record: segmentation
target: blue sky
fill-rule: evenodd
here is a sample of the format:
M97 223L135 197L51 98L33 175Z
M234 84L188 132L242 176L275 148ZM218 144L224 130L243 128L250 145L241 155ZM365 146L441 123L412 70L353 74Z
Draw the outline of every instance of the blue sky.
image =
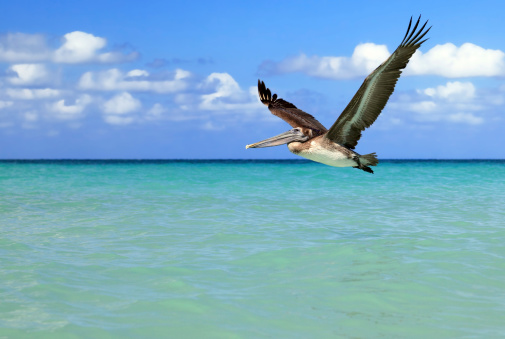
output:
M291 127L275 117L258 101L255 86L259 77L278 95L317 117L327 128L333 123L359 87L366 75L392 53L403 37L410 18L420 14L433 25L429 39L413 57L382 114L371 128L365 131L356 149L361 154L376 152L380 158L504 158L505 100L505 36L503 32L504 2L484 1L470 5L460 1L386 2L358 1L221 1L217 2L149 1L102 1L68 2L15 1L0 5L0 159L41 158L74 158L241 159L296 158L283 146L266 149L244 149L246 145L280 133Z

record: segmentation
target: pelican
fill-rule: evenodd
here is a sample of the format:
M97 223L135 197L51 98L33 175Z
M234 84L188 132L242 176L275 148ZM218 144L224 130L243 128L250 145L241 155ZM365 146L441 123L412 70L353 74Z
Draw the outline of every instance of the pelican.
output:
M391 56L371 73L366 78L350 102L333 125L328 130L311 115L299 109L294 105L272 94L263 81L258 80L258 90L260 101L267 106L271 113L286 121L293 129L281 134L253 144L247 145L245 149L268 147L287 144L289 151L302 157L334 167L352 167L360 169L369 173L374 173L370 166L376 166L379 162L375 153L360 155L354 151L363 131L372 125L383 109L394 90L397 81L412 55L427 39L421 41L431 28L424 30L428 21L418 30L421 17L420 15L411 32L412 18L410 20L408 28L403 40Z

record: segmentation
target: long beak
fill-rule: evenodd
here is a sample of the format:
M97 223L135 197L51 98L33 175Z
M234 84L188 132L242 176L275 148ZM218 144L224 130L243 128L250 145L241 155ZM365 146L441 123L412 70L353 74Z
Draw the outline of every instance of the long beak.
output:
M276 146L289 143L295 141L299 141L300 139L300 134L294 133L292 129L288 131L278 135L259 142L253 144L247 145L246 144L246 149L251 148L259 148Z

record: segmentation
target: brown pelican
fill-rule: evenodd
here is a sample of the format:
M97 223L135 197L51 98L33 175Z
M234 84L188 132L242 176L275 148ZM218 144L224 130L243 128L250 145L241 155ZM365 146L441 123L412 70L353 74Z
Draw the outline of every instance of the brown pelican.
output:
M246 148L257 148L274 146L286 144L291 152L311 160L335 167L354 167L373 174L371 166L377 166L378 160L375 153L361 155L353 151L357 144L363 130L371 126L383 109L394 90L397 81L410 58L426 39L421 41L431 28L424 30L427 22L417 31L421 17L419 17L411 32L412 17L410 20L408 28L403 40L391 56L371 73L367 77L350 102L333 125L328 130L311 115L299 109L294 105L272 94L262 81L258 80L258 91L261 102L267 106L272 113L285 121L294 128L281 134L253 144L247 145Z

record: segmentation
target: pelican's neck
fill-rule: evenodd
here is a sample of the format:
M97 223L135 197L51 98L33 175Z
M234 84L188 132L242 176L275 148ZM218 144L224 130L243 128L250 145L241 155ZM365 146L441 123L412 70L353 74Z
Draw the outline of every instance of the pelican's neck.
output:
M301 151L303 147L303 143L295 141L296 142L292 142L287 145L290 152L294 153L295 154L299 154Z

